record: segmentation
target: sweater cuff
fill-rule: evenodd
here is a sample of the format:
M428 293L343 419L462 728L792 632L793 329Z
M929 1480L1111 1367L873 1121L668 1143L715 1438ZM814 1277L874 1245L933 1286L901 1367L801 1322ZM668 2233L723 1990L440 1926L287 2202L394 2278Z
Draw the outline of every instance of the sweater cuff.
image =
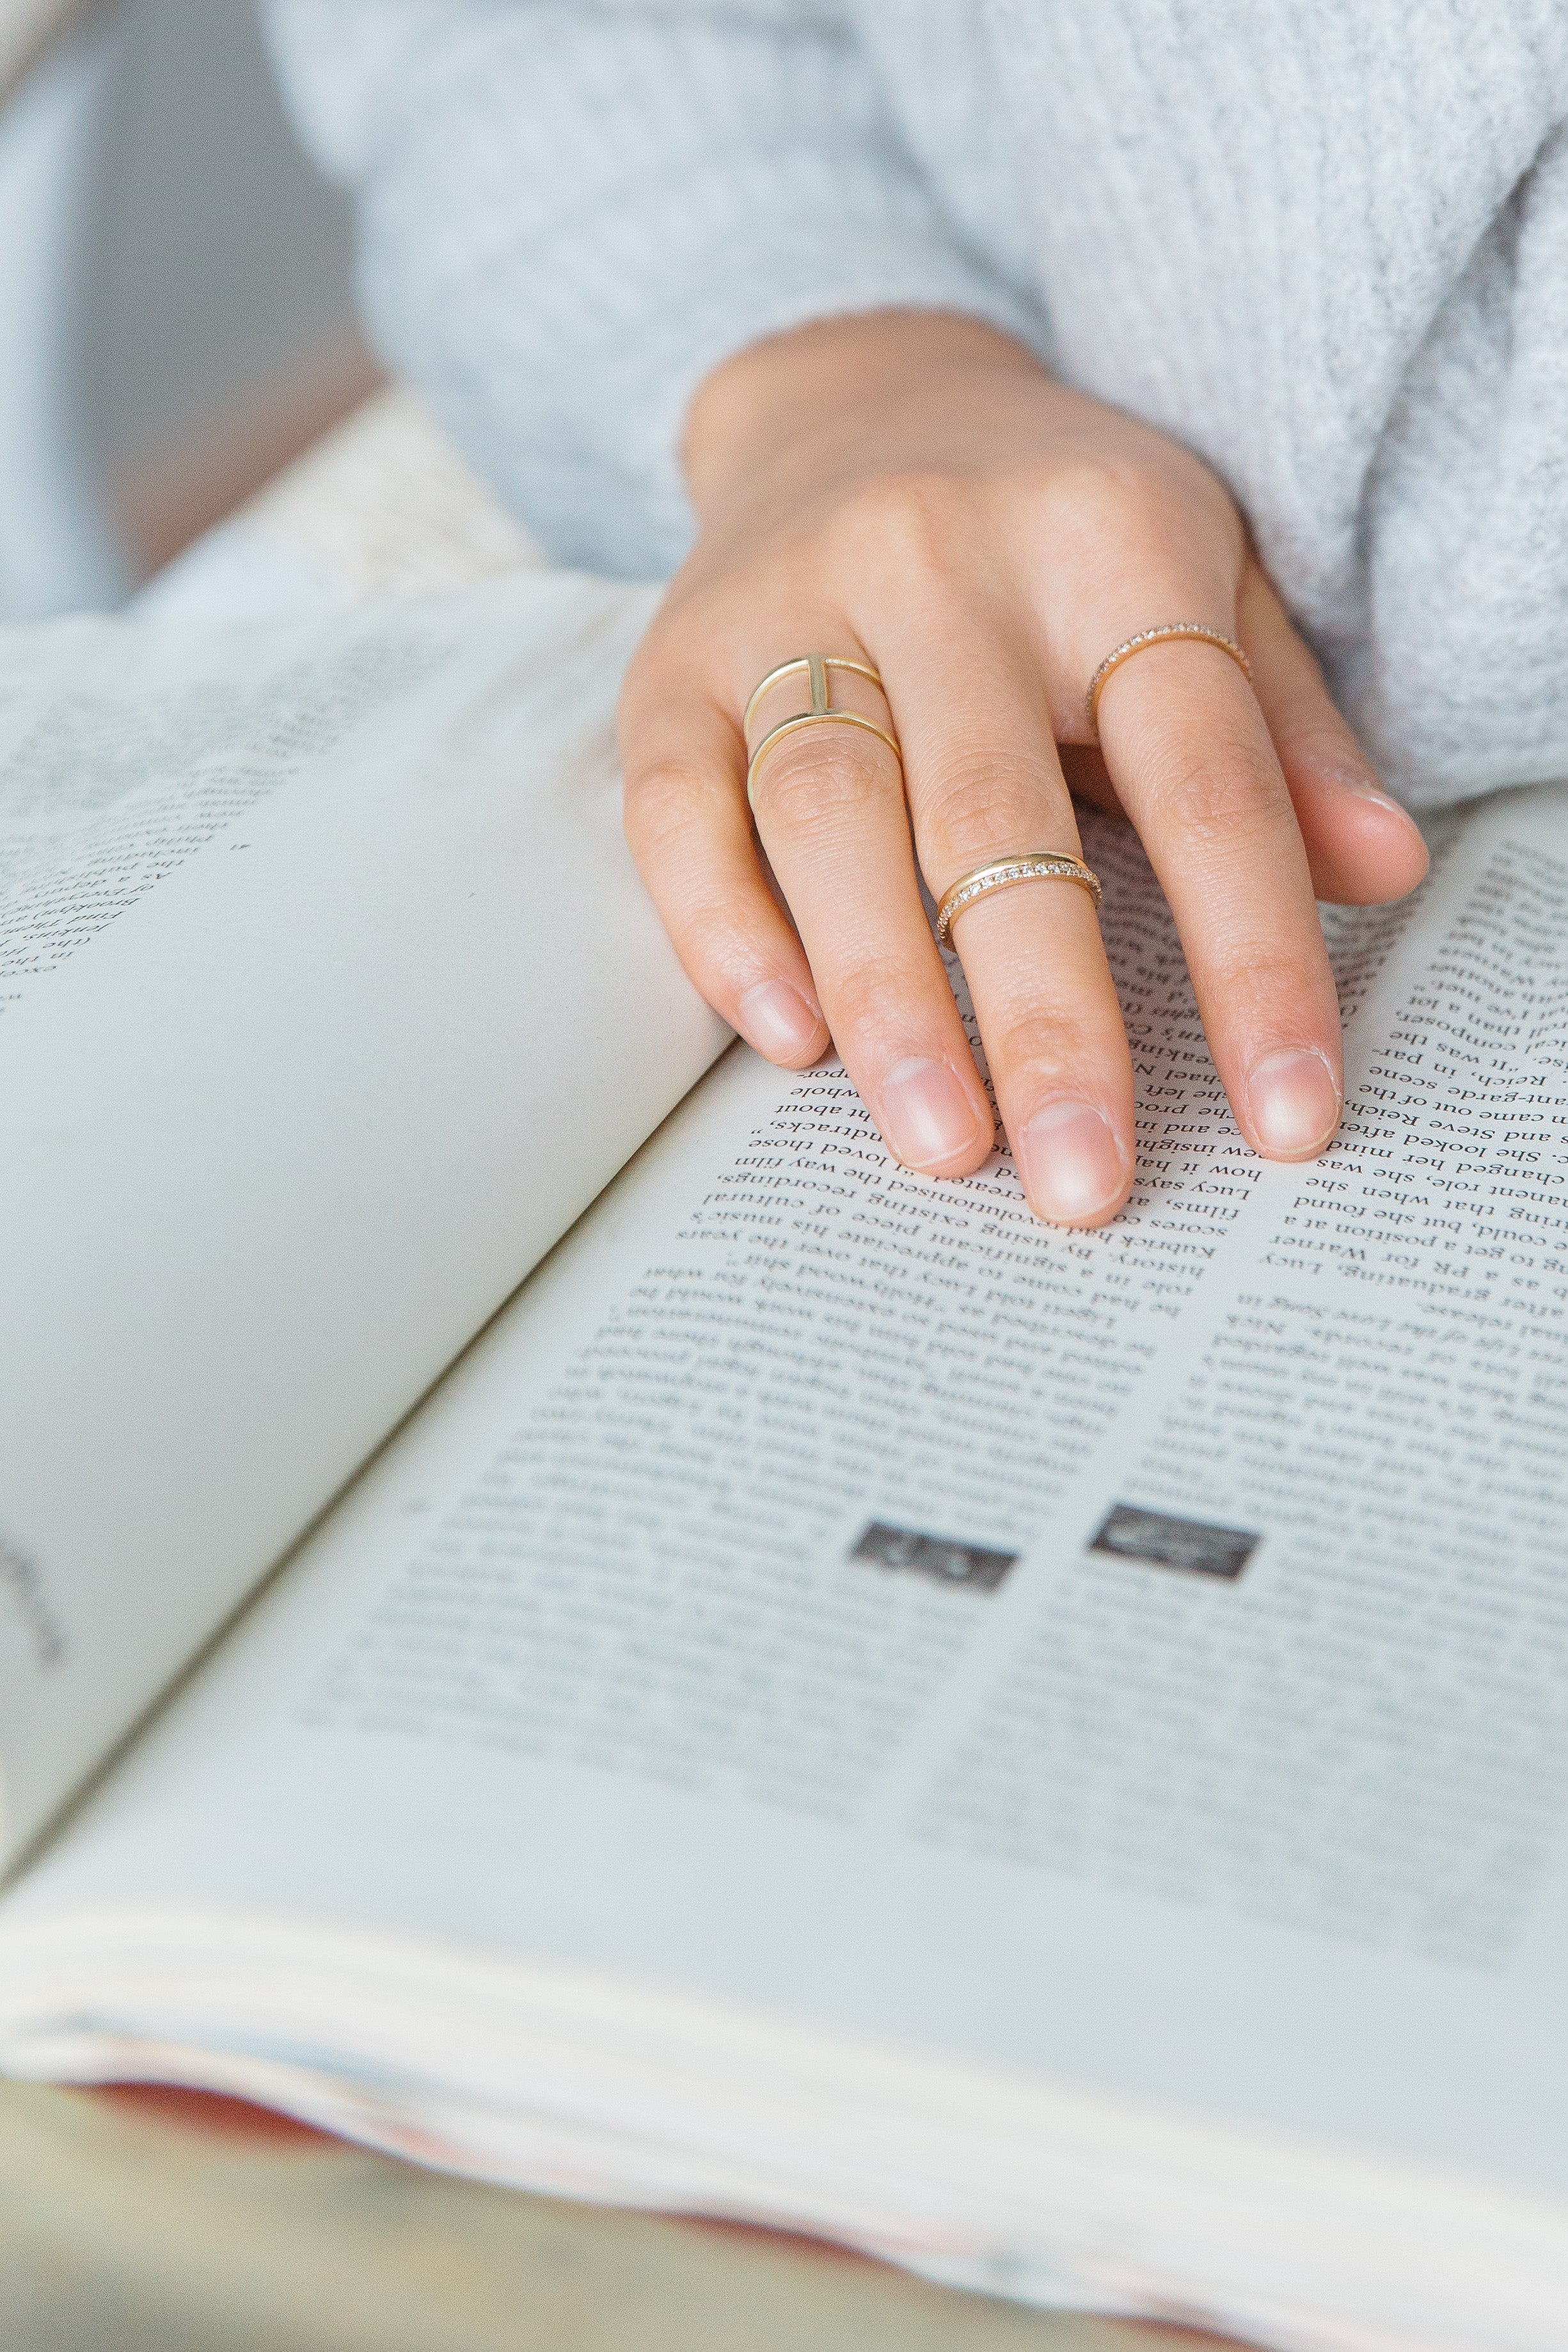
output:
M456 443L559 562L628 578L664 577L684 558L695 527L678 457L686 413L699 384L724 361L759 340L817 320L889 309L948 310L987 321L1044 356L1048 332L1042 313L956 244L916 183L860 163L840 163L830 183L774 159L752 181L736 165L616 210L550 224L548 253L528 232L460 240L431 236L429 223L396 218L405 181L369 188L361 283L371 325L392 364L417 383Z
M704 377L742 348L810 321L886 309L942 309L986 320L1043 353L1047 331L1039 305L970 248L900 131L841 5L760 0L721 11L700 0L266 0L269 22L317 152L356 187L361 201L361 290L370 326L392 366L417 384L471 463L561 560L633 577L664 573L683 557L694 527L678 461L685 413Z
M701 383L724 362L762 340L810 323L883 310L928 310L957 313L985 321L1040 351L1044 334L1023 303L955 252L881 228L847 236L841 227L816 253L795 246L761 256L743 284L716 285L704 257L691 257L684 276L663 278L659 310L640 319L634 352L624 336L609 332L582 357L594 380L594 408L621 425L613 436L582 450L585 466L601 485L598 494L554 504L549 463L531 472L525 497L542 533L566 562L636 577L661 577L676 568L691 544L695 522L679 460L686 417Z
M412 243L383 216L368 237L363 300L386 356L419 385L448 431L559 562L631 579L662 579L685 558L695 527L678 455L692 399L714 368L756 342L810 322L874 310L949 310L982 320L1044 355L1045 321L1030 304L923 224L891 219L886 183L867 186L865 205L851 205L840 175L830 216L784 198L774 175L762 220L788 222L788 236L736 233L736 212L747 217L747 192L732 178L711 191L706 236L694 236L694 190L641 206L628 225L598 220L585 250L561 236L548 271L528 249L451 256L437 282L412 296L406 278ZM466 320L464 334L444 332L444 320ZM659 254L656 279L649 285L650 254Z

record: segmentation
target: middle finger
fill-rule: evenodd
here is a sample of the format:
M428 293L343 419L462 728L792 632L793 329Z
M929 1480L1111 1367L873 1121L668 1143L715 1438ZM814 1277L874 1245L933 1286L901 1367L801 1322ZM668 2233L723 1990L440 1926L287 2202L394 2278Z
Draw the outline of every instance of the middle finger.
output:
M1124 1202L1134 1179L1133 1068L1092 898L1071 879L1040 877L986 893L956 915L952 938L964 967L1001 1111L1030 1205L1047 1220L1082 1226L1104 1223ZM912 814L923 867L937 898L974 868L1031 852L1080 853L1076 822L1052 737L1043 680L1029 646L995 614L905 614L885 671L904 734Z

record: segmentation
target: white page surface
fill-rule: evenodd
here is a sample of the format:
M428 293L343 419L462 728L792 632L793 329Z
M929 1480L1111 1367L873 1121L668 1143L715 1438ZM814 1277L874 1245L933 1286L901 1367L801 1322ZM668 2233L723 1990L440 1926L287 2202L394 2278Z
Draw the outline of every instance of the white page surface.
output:
M648 593L555 577L519 581L336 619L224 632L80 622L0 640L0 1759L5 1771L4 1843L25 1837L315 1514L708 1064L725 1035L681 973L622 844L612 723L618 677L649 610Z
M1493 1514L1459 1564L1427 1548L1431 1608L1395 1588L1376 1507L1396 1451L1332 1470L1370 1531L1364 1588L1328 1542L1304 1558L1245 1460L1218 1484L1201 1425L1180 1485L1166 1444L1174 1413L1197 1416L1209 1353L1256 1298L1359 1307L1411 1255L1399 1229L1341 1274L1297 1277L1279 1243L1332 1185L1372 1219L1388 1183L1363 1168L1389 1038L1453 956L1511 837L1552 887L1560 814L1529 803L1485 823L1434 891L1422 930L1369 918L1351 954L1353 1123L1343 1149L1313 1168L1260 1170L1239 1151L1209 1077L1145 1089L1148 1172L1126 1224L1087 1236L1025 1225L1005 1159L960 1185L921 1184L890 1165L837 1072L791 1081L733 1055L526 1291L188 1696L8 1903L20 1924L81 1902L259 1906L607 1971L1007 2066L1563 2196L1568 2065L1555 2022L1568 1917L1560 1859L1562 1712L1519 1716L1531 1653L1561 1596L1530 1529ZM1113 1504L1262 1531L1239 1577L1088 1548ZM1131 994L1146 983L1165 1066L1186 1049L1155 919L1132 881L1109 902ZM966 1313L990 1362L1023 1307L1030 1349L1010 1360L1026 1426L992 1412L989 1454L967 1410ZM874 1519L949 1540L965 1572L852 1554ZM1549 1039L1534 1083L1548 1194L1564 1189ZM994 1744L1014 1738L1019 1809L998 1833ZM1368 1915L1366 1837L1410 1844ZM1514 1429L1507 1397L1469 1432L1480 1471ZM1511 1560L1544 1596L1524 1635L1500 1581ZM1477 1305L1479 1359L1515 1327L1501 1296ZM1368 1633L1367 1599L1411 1625L1405 1646ZM1416 1738L1431 1801L1413 1806L1399 1768ZM877 1418L878 1397L915 1406L910 1435ZM1541 1317L1542 1355L1563 1367L1558 1318ZM1492 1805L1488 1839L1454 1765ZM1018 1554L994 1585L973 1553ZM1480 1739L1490 1739L1494 1780L1473 1777ZM1096 860L1136 863L1108 836Z

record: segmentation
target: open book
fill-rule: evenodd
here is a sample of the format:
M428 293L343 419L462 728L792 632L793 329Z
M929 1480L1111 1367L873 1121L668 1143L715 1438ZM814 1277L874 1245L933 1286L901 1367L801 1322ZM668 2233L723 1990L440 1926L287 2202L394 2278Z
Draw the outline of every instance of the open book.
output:
M1142 1178L1127 1213L1093 1234L1038 1225L1003 1150L968 1181L930 1182L894 1166L836 1065L794 1077L733 1046L684 980L622 847L611 711L646 594L556 576L250 630L76 622L0 640L0 1738L10 1881L0 1902L0 2066L58 2080L156 2077L234 2091L430 2162L587 2197L758 2218L835 2237L941 2278L1031 2298L1203 2318L1297 2352L1558 2352L1568 2338L1568 794L1515 794L1451 823L1416 899L1327 919L1348 1017L1344 1133L1319 1163L1268 1168L1239 1141L1209 1063L1166 912L1131 835L1088 821L1141 1087Z

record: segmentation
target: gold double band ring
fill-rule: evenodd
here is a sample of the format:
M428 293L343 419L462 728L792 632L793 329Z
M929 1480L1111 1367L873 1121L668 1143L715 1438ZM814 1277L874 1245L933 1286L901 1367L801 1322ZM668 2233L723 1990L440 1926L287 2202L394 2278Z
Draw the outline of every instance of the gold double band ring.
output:
M1134 635L1113 649L1093 673L1086 692L1086 706L1091 742L1098 743L1098 708L1103 689L1113 674L1131 657L1157 645L1187 639L1214 646L1236 663L1250 684L1253 674L1246 653L1234 639L1206 625L1194 623L1174 623L1153 627Z
M1065 853L1038 852L990 862L960 877L943 896L936 915L936 934L940 946L948 947L956 916L977 898L1020 883L1042 879L1064 879L1086 890L1097 910L1103 895L1099 879L1082 860Z
M788 717L765 733L749 756L747 779L747 802L754 807L756 783L761 765L771 751L791 735L810 727L824 725L853 726L873 735L892 751L903 772L902 752L895 737L880 724L856 712L836 709L831 702L831 673L842 672L863 678L885 694L880 674L870 666L848 657L813 654L781 663L760 680L747 700L742 721L743 735L748 738L757 710L768 693L787 679L802 676L808 682L810 709ZM1029 852L1014 857L991 861L962 876L945 894L936 915L937 940L946 947L956 916L977 898L1019 883L1040 879L1066 879L1087 890L1096 909L1103 897L1099 880L1082 860L1061 852ZM1118 649L1118 659L1134 647Z
M840 671L860 676L885 693L879 673L866 665L846 657L812 655L789 660L769 672L757 686L747 702L742 723L743 734L748 736L751 721L758 704L774 687L792 676L805 676L809 681L810 709L783 719L763 737L749 756L747 778L747 801L755 809L755 788L761 764L770 751L787 738L808 728L824 725L854 727L873 735L890 749L903 772L902 754L896 738L883 727L856 712L835 709L831 704L830 672Z

